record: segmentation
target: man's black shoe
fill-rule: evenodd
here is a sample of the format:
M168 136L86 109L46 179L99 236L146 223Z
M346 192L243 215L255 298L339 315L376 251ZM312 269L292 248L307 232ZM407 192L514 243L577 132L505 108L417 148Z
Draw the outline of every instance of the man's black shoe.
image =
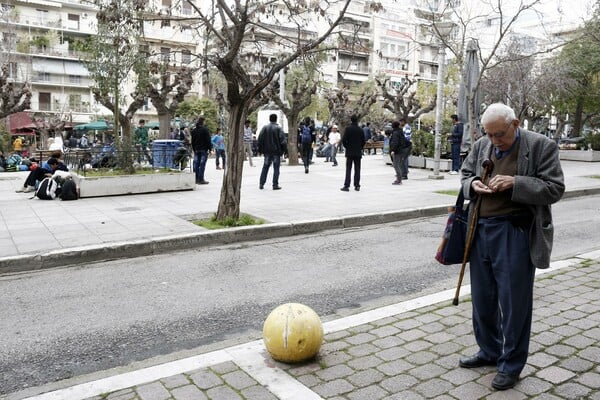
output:
M349 187L345 186L343 187L339 190L347 192L349 191Z
M259 189L261 190L264 189L264 185L259 185Z
M360 191L360 186L355 186L355 191Z
M494 377L492 383L492 387L497 390L506 390L514 387L518 381L519 377L500 372Z
M280 190L283 188L280 186L275 186L274 185L273 190Z
M496 365L496 361L491 361L481 358L477 355L473 355L475 356L460 359L459 362L459 366L463 368L477 368L485 366L489 366Z
M308 174L309 173L309 169L307 168L305 168L305 173Z
M197 184L203 185L205 184L209 184L209 182L207 181L202 180L202 181L197 182Z

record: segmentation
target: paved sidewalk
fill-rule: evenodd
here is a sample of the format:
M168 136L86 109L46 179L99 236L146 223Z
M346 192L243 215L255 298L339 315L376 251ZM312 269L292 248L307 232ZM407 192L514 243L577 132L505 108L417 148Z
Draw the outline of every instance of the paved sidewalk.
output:
M394 221L417 216L444 214L455 197L438 192L459 189L459 176L440 172L444 180L427 179L433 173L429 170L411 169L408 179L400 186L390 185L394 179L393 167L384 164L383 155L363 156L361 192L340 192L344 176L343 155L337 168L317 157L308 175L302 167L282 164L280 183L284 190L272 191L269 184L264 190L258 190L258 178L262 164L262 158L254 158L256 167L244 166L241 199L241 211L275 224L220 232L208 231L191 223L191 219L216 213L220 194L223 171L215 169L214 159L208 161L206 176L211 184L196 186L196 190L190 191L80 199L74 202L30 200L31 194L14 193L26 178L26 172L0 174L0 191L4 194L0 199L0 273L34 269L120 257L129 257L160 253L174 249L253 239L258 240L270 237L312 232L325 229ZM600 163L563 161L568 196L586 193L600 193L600 180L591 176L600 176Z
M452 306L453 290L423 297L324 323L325 342L316 359L299 365L288 365L271 360L260 340L160 365L71 386L64 389L35 396L29 400L85 399L138 400L240 399L269 400L347 399L352 400L403 399L600 399L600 250L571 259L554 262L549 270L539 271L535 286L534 317L529 360L515 389L501 392L490 389L495 368L463 369L457 367L459 357L476 352L471 325L470 287L464 286L460 306ZM24 398L21 393L7 396L10 400Z

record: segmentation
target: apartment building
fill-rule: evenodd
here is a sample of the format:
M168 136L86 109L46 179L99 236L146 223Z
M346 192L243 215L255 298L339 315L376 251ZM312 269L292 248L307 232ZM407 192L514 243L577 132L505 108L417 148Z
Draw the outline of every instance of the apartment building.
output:
M103 116L108 117L111 113L95 101L90 87L93 83L86 68L80 61L82 45L91 36L96 34L96 8L88 2L83 0L12 0L1 5L0 30L2 36L0 61L9 63L11 76L17 82L29 82L32 92L31 112L40 112L55 114L76 124L89 122ZM193 14L190 2L184 1L173 7L170 0L156 0L147 5L158 9L163 20L147 21L144 25L144 44L140 47L145 57L157 57L169 63L169 70L175 72L178 67L193 65L192 54L196 53L197 42L190 27L177 21L177 17ZM156 121L156 111L149 100L138 113L140 118ZM193 89L190 95L200 95L201 79L200 75ZM131 93L133 86L133 80L122 87L124 93Z

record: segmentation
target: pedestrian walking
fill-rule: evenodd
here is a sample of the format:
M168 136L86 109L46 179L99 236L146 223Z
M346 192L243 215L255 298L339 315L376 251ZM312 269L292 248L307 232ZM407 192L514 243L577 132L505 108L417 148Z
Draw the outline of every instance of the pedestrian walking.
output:
M404 160L408 157L410 148L411 147L402 130L400 121L394 121L392 124L392 132L389 147L396 175L396 180L391 184L396 185L402 185L403 167Z
M282 186L279 186L279 178L281 158L286 149L286 140L282 129L277 123L277 114L270 114L269 119L270 123L262 128L258 138L258 152L264 155L264 161L260 177L259 185L259 189L264 189L268 172L272 163L273 165L273 190L280 190Z
M244 153L248 159L250 167L254 167L252 158L253 154L253 136L254 132L251 126L251 120L246 120L244 125L243 138L244 149Z
M338 165L336 157L339 144L341 140L341 136L338 130L338 125L333 125L329 134L328 138L328 142L330 146L330 158L333 163L332 166L336 166Z
M363 130L358 125L358 117L355 115L351 115L351 125L346 128L343 135L342 142L345 149L346 164L346 168L344 185L340 190L348 192L350 188L352 168L354 165L354 177L353 181L355 190L359 191L360 187L361 159L364 145L366 141Z
M470 273L474 332L479 351L472 356L460 359L459 365L464 368L475 368L487 365L496 365L498 371L492 382L492 387L498 390L505 390L516 386L528 356L532 317L534 276L535 268L549 268L553 239L552 204L560 200L565 190L564 180L557 144L543 135L520 128L513 109L497 102L486 109L480 119L487 135L475 143L462 168L462 190L466 199L474 200L481 196L479 220L476 225L470 255ZM483 162L490 159L494 166L489 183L482 182ZM477 202L471 201L471 207Z
M194 153L194 157L193 168L194 168L196 184L208 184L209 182L204 179L204 175L209 152L212 148L210 132L204 125L205 121L205 117L199 117L195 126L191 133L191 142Z
M449 174L456 175L460 169L461 165L461 157L460 153L464 127L462 122L459 122L458 115L454 114L451 117L453 126L450 139L451 143L452 168Z

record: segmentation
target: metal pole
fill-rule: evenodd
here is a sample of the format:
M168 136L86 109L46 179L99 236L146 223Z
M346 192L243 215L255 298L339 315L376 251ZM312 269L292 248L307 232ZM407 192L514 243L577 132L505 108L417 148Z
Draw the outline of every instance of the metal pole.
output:
M440 39L439 43L438 56L437 92L436 117L435 131L434 164L433 175L428 176L431 179L444 179L444 177L439 174L441 151L441 138L442 122L443 100L443 80L445 60L445 49Z

